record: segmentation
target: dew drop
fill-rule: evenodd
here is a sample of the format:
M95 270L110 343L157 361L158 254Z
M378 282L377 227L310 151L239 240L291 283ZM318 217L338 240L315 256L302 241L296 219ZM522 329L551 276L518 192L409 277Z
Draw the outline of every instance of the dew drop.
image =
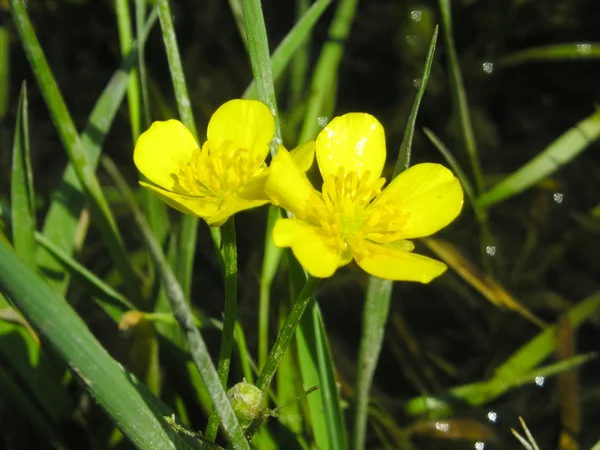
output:
M494 411L490 411L487 413L487 417L489 421L495 423L497 420L497 413Z
M413 86L418 89L421 85L422 84L422 80L421 78L417 78L413 80Z
M410 14L411 20L418 22L422 19L422 11L418 10L412 10Z
M485 443L480 441L479 441L475 443L474 448L477 450L484 450L485 446Z
M588 43L581 43L576 45L577 52L582 55L587 55L591 54L592 49L592 45Z
M407 35L406 38L406 42L411 46L415 46L417 43L417 36L413 35Z
M491 256L494 256L496 252L496 247L492 245L488 245L486 248L486 253Z
M482 63L482 69L484 72L485 73L489 75L493 74L494 70L494 64L491 62L487 61Z
M553 194L553 199L557 204L561 204L562 203L564 198L564 194L559 192L557 192Z
M328 121L328 117L324 116L320 116L317 118L317 122L319 126L323 128L324 127L327 125Z
M443 432L448 432L450 427L448 422L443 422L439 421L435 423L435 426L436 430Z
M545 378L542 376L536 376L535 378L535 382L539 387L543 387L545 382Z

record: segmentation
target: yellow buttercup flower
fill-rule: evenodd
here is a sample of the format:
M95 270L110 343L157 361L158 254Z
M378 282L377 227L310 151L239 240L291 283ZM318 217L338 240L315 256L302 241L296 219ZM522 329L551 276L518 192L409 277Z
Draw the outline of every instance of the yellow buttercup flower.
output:
M220 226L236 212L265 204L270 202L263 189L269 172L264 160L269 152L269 145L274 136L274 119L269 109L262 102L247 100L232 100L219 107L210 120L207 131L207 141L200 147L190 132L181 122L174 120L153 123L151 127L138 138L134 152L134 162L138 169L150 182L139 181L141 185L151 190L172 207L184 213L203 218L209 225ZM311 166L314 151L314 142L309 142L292 153L297 164Z
M433 234L454 220L462 208L463 194L460 183L449 170L438 164L418 164L401 173L382 191L385 179L380 177L384 166L386 155L384 129L373 116L362 113L350 113L334 119L321 131L316 140L316 157L323 180L322 192L315 191L303 172L298 170L287 152L278 152L272 162L265 189L272 202L285 208L293 215L289 218L278 220L273 231L273 239L276 247L290 247L298 260L311 275L322 278L331 276L337 269L353 260L368 273L381 278L427 283L444 272L447 265L433 259L412 253L413 243L408 240Z

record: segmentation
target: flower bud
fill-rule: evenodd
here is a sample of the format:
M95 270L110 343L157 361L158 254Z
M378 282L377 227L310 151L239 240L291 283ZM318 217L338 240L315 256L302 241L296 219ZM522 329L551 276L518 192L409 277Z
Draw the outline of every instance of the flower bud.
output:
M228 390L227 394L232 406L234 413L239 420L254 420L263 410L262 404L263 398L263 393L255 386L245 381L245 378L244 381L238 383Z

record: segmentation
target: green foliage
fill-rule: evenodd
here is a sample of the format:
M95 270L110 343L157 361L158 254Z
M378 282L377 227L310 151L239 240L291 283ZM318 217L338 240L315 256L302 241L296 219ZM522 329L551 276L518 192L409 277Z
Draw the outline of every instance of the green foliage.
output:
M428 5L350 0L278 2L253 0L70 2L6 1L0 8L10 19L0 23L0 141L9 149L0 161L0 337L1 449L141 448L277 449L454 448L479 442L504 448L550 448L554 443L536 423L564 433L572 431L588 444L598 439L586 418L594 416L597 384L592 372L600 306L597 174L595 149L600 132L600 112L593 113L598 43L572 40L596 12L565 2L512 2L504 8L493 2L440 2ZM389 148L399 147L398 158L389 157L384 173L388 181L417 161L445 161L462 183L467 202L459 220L443 237L459 263L431 285L417 286L368 277L349 264L327 280L308 276L290 251L276 248L271 237L276 220L288 214L274 205L237 215L220 229L210 229L193 217L176 214L159 199L137 187L131 159L132 145L152 121L178 117L201 145L206 122L218 105L235 97L261 100L273 112L277 125L270 153L312 140L331 117L350 111L372 112L385 125ZM507 298L548 322L536 321L541 330L497 305L490 305L472 286L496 286ZM548 35L567 36L567 43L540 45ZM526 416L525 439L515 431L518 416ZM486 424L485 412L504 414L497 425ZM316 187L322 181L314 166L307 174ZM585 325L580 348L575 345L577 333Z

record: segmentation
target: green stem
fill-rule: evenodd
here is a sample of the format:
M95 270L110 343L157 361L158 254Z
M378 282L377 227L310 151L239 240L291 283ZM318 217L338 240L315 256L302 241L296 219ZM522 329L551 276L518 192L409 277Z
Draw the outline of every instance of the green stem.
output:
M247 35L248 47L253 74L255 81L259 100L266 104L269 108L274 116L276 127L275 137L280 140L281 136L276 97L272 73L271 60L266 29L260 0L242 0L244 16L244 21ZM277 145L272 145L270 154L274 155L277 150Z
M114 164L107 158L103 158L104 167L114 180L116 185L134 214L135 219L147 245L149 253L155 264L174 315L181 327L186 339L191 357L197 368L218 412L224 427L230 437L232 448L237 449L250 450L249 444L234 413L225 391L222 386L205 342L197 327L192 313L181 286L170 267L164 255L161 247L154 237L147 221L123 178Z
M157 0L163 39L179 113L182 122L198 141L198 136L185 79L183 68L176 38L170 7L169 0ZM197 238L197 229L198 219L192 216L184 215L182 219L180 235L177 244L177 257L175 263L175 271L184 291L185 297L190 298L192 271Z
M265 394L284 355L288 348L299 324L311 301L321 279L309 276L302 290L298 296L284 324L281 328L267 360L257 380L256 386ZM249 442L262 423L262 418L252 422L246 431L246 436Z
M309 276L303 288L295 302L290 313L278 335L263 369L258 377L256 385L261 391L266 392L284 354L288 348L296 329L308 306L313 299L313 296L321 279Z
M352 440L354 449L359 450L364 448L366 433L369 393L374 373L381 350L385 327L389 311L393 282L373 277L369 279L363 314L363 333L360 344L355 398L354 427Z
M223 252L222 250L225 272L225 308L220 351L217 369L219 378L224 389L226 389L231 361L231 355L233 347L237 305L237 250L234 218L232 217L222 226ZM216 409L212 408L205 434L205 439L213 443L217 434L219 423L219 418Z

